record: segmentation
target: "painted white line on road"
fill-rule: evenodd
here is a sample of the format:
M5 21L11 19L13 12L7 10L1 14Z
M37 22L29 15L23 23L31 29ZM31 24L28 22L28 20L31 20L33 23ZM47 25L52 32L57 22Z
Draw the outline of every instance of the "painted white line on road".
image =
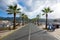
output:
M28 40L32 39L31 38L31 27L29 25L29 33L28 37L29 35Z

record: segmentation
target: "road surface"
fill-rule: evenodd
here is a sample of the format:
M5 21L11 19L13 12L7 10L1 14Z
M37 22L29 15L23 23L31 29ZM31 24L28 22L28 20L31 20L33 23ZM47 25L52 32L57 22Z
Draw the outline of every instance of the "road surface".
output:
M57 40L57 39L47 33L46 31L39 29L39 27L31 23L29 23L29 24L15 32L4 38L1 40Z

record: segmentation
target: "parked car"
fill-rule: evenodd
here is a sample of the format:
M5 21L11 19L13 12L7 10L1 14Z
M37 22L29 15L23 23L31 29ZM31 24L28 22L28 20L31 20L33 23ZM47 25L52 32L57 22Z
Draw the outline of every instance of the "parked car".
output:
M51 31L54 31L55 29L55 28L52 24L48 24L47 29Z

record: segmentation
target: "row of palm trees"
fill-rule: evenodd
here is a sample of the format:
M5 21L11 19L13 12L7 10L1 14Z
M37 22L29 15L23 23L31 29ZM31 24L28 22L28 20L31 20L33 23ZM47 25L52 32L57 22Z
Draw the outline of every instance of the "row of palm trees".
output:
M8 14L13 14L14 16L14 21L13 24L14 22L13 29L17 28L16 27L16 14L18 13L22 13L20 11L21 9L17 7L17 4L13 6L12 5L8 6L8 11L7 9ZM45 8L41 11L45 14L42 15L46 15L46 27L45 27L47 30L47 26L48 14L49 13L53 12L53 10L52 10L48 7L49 8ZM27 15L22 14L22 18L25 18L26 21L26 17L28 20ZM37 19L39 19L39 15L37 15Z
M8 6L8 9L6 10L8 13L9 14L13 14L14 16L13 27L14 30L16 27L16 14L19 13L20 13L22 20L26 20L27 19L28 20L27 14L26 16L24 13L20 12L21 8L18 8L16 3L13 7L13 5ZM21 15L21 13L22 13L22 14Z
M47 29L48 19L48 13L52 13L54 11L52 10L48 7L46 8L45 8L42 10L43 14L41 14L46 16L46 24L45 22L46 26L45 24L45 29ZM38 15L36 16L37 20L38 21L39 21L39 19L40 15ZM38 24L40 23L36 23Z
M28 16L23 13L21 15L22 22L25 22L21 24L23 24L23 25L28 22Z

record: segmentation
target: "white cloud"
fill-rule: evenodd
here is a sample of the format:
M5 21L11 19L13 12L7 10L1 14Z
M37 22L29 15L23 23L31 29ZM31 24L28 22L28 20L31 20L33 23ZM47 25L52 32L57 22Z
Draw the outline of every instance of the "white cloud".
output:
M52 11L53 10L55 11L53 12L50 14L49 14L48 18L52 18L50 19L56 18L60 18L60 14L59 16L60 12L60 1L58 0L46 0L48 1L45 0L45 2L42 0L43 2L41 4L41 0L35 0L32 4L31 6L30 4L32 12L29 12L28 16L29 14L30 16L30 18L34 18L37 14L41 13L41 10L45 7L49 7L47 6L51 7ZM41 16L41 18L45 18L45 16ZM41 8L41 6L42 6L42 7Z
M54 10L54 12L52 12L51 14L50 13L48 18L59 18L60 17L59 14L60 14L60 0L6 0L6 1L5 0L0 0L0 4L1 6L0 7L4 9L4 7L6 7L7 5L14 4L14 3L17 3L19 8L21 8L23 12L25 12L25 14L27 14L29 18L33 18L36 17L36 15L43 12L40 11L45 7L48 7L48 6L51 7L52 10ZM21 2L23 3L23 6L22 6L19 4ZM41 16L42 18L45 18L45 16ZM19 3L18 2L19 2ZM2 4L2 5L1 4Z
M48 18L50 19L54 19L58 18L56 19L60 18L60 3L58 1L57 3L53 5L51 3L50 7L52 11L53 9L53 12L48 14ZM45 18L45 16L42 16L42 18ZM51 7L51 5L52 5L52 6Z
M0 0L0 6L1 4L0 9L5 10L6 9L8 5L14 5L12 4L17 3L17 0Z
M60 18L60 3L58 3L52 6L52 8L54 11L52 14L54 16L54 18ZM53 18L53 17L52 18Z
M18 4L17 0L5 0L7 1L3 0L0 0L0 6L1 4L0 9L1 9L5 11L8 7L10 5L12 5L17 4L18 6L19 9L20 7L22 11L24 9Z

